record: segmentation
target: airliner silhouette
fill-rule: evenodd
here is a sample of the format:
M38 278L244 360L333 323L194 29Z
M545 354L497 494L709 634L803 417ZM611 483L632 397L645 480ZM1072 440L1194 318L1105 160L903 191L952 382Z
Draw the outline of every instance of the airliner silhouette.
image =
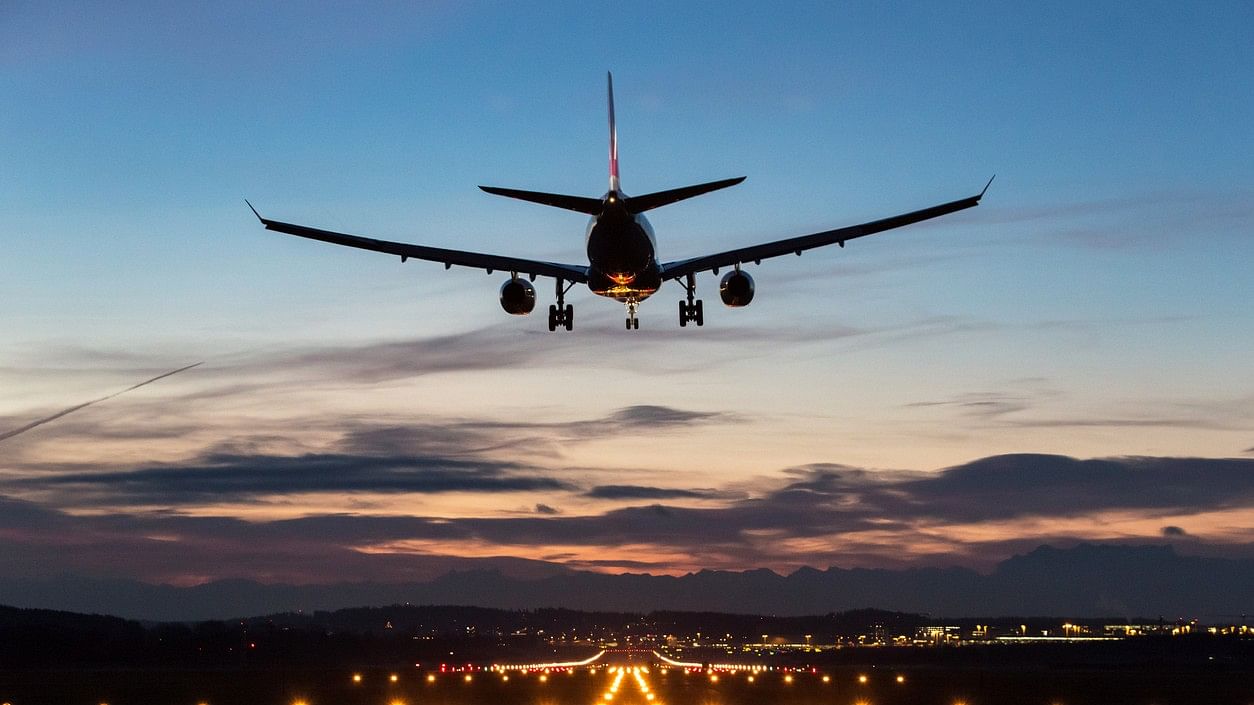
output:
M586 234L587 265L565 264L374 239L266 219L247 203L266 229L306 238L399 256L403 262L410 258L444 263L446 270L455 265L510 273L500 290L500 304L508 314L527 315L535 308L536 292L531 282L540 276L555 279L556 303L549 307L548 330L573 329L574 315L573 305L565 303L565 296L575 284L584 284L596 295L618 300L627 308L626 329L639 329L638 305L658 291L664 281L675 280L686 290L686 299L679 302L679 326L704 324L703 302L696 298L696 273L708 270L717 275L721 268L730 268L719 282L720 299L729 307L747 306L754 298L754 281L742 265L833 244L843 247L847 241L977 206L993 179L977 195L878 220L677 261L658 262L655 234L644 212L743 182L743 176L636 196L626 195L620 188L612 74L607 74L609 133L609 189L601 198L595 198L484 186L479 187L488 193L592 215Z

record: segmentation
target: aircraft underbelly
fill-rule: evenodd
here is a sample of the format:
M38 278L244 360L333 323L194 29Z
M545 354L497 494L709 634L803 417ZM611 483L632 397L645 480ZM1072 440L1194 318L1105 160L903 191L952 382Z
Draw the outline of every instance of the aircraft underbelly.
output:
M596 270L590 271L588 286L593 293L605 297L614 299L624 303L643 301L656 292L661 286L660 270L654 264L641 272L634 273L630 282L622 283L627 278L616 272L613 276Z

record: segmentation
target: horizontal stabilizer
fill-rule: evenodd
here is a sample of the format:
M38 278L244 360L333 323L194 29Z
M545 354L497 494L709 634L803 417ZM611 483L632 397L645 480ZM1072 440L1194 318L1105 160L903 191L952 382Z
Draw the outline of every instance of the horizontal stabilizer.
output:
M627 198L627 206L632 213L640 213L713 191L736 185L742 182L746 178L742 176L734 178L694 185Z
M503 188L486 186L479 186L480 189L487 193L574 211L594 216L600 214L603 208L602 199Z

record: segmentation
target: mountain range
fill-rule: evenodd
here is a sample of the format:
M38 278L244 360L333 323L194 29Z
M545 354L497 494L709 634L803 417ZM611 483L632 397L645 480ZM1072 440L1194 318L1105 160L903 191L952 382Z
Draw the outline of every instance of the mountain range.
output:
M512 576L487 561L484 568L452 571L430 581L405 583L354 582L313 585L266 584L247 580L220 580L189 587L150 584L131 580L68 576L41 578L0 578L0 604L110 615L152 621L195 621L294 611L332 610L347 607L399 604L464 605L510 609L563 608L593 611L645 612L667 610L798 616L871 608L954 617L992 617L1014 615L1049 615L1067 617L1198 617L1208 622L1241 615L1254 609L1254 560L1178 555L1171 546L1082 544L1066 549L1044 546L1001 562L988 574L962 568L850 569L801 568L785 576L765 569L738 572L705 570L680 576L581 572L557 566L546 572Z

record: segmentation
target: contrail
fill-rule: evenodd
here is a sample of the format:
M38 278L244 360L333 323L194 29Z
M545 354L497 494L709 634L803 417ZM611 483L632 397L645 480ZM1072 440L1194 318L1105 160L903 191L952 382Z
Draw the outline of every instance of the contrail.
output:
M4 441L84 408L116 397L120 395L203 364L203 361L167 372L117 392L80 404L62 410L54 414L32 422L24 426L0 434L0 442Z

